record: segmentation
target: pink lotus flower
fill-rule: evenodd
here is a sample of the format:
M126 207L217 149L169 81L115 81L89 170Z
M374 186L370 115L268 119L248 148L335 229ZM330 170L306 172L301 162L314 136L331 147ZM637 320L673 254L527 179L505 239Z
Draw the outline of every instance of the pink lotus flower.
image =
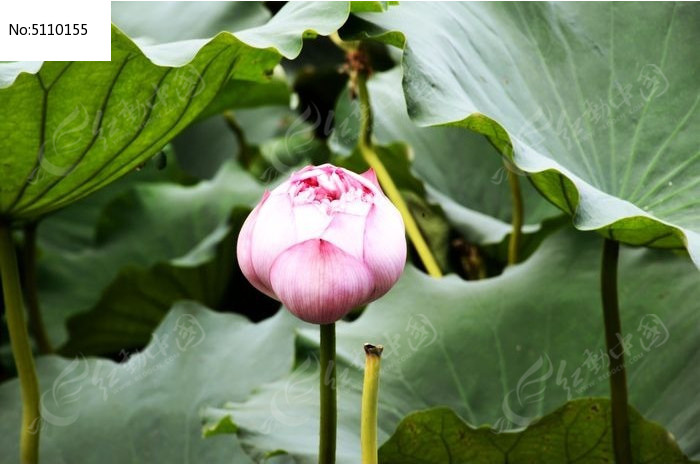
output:
M305 167L271 192L266 192L262 199L246 220L240 233L237 246L238 261L244 275L260 291L282 302L293 314L305 321L320 324L327 324L337 321L354 308L374 300L387 292L398 279L404 267L406 256L406 246L403 222L399 213L383 193L372 169L360 175L329 164Z

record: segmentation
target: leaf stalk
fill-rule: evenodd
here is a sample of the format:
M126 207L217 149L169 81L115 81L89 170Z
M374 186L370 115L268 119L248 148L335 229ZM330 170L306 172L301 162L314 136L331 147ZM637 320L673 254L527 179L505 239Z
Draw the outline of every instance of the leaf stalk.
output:
M619 308L617 284L617 273L619 254L619 242L605 238L602 258L601 279L601 290L604 318L606 345L610 361L610 374L611 406L613 441L615 460L616 464L632 464L632 456L630 438L630 426L628 412L628 397L624 353L625 349L621 326ZM619 353L615 353L615 349L619 349Z
M12 351L19 379L22 404L22 420L20 434L20 464L38 464L40 424L39 395L39 389L37 376L27 328L25 321L17 258L9 224L0 223L0 272L4 297L6 316Z
M508 165L509 161L505 161L508 180L510 186L512 205L512 230L509 241L508 248L508 264L512 265L517 263L519 259L519 254L521 241L523 220L523 202L519 179L517 173L510 169Z

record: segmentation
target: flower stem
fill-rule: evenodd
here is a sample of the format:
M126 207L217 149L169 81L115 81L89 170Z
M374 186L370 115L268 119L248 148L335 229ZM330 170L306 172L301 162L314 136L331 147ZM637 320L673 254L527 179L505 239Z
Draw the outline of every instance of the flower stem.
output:
M335 323L320 325L320 361L321 365L320 386L320 424L319 447L319 464L335 464L337 418L336 401L336 389L335 334Z
M380 366L381 356L383 349L382 345L372 345L368 343L364 345L366 359L362 399L361 424L361 442L362 464L378 464L377 441L377 419L378 397Z
M632 464L632 457L630 439L630 428L628 414L628 407L626 373L624 363L624 343L623 343L619 310L617 286L617 272L619 252L619 242L605 238L602 260L601 277L601 289L604 318L606 344L610 360L610 378L613 443L616 464ZM620 344L620 352L615 354L612 350Z
M9 225L0 223L0 272L2 279L6 316L11 345L20 384L22 403L22 427L20 433L20 463L25 464L36 464L38 460L39 430L38 422L40 419L38 382L31 348L24 318L24 313L16 254Z
M23 261L25 298L29 319L29 324L38 348L40 354L48 354L53 351L45 328L38 298L36 257L37 223L31 223L24 227L24 238Z
M389 198L399 211L406 227L406 231L429 275L438 278L442 276L442 272L407 205L384 165L372 147L371 138L373 118L366 81L367 77L365 73L358 73L357 83L361 113L361 123L359 143L359 148L364 159L375 172L380 183Z
M518 263L523 221L523 203L519 180L517 174L507 166L508 161L505 161L507 174L511 192L512 206L512 231L509 242L508 251L508 264L510 265Z

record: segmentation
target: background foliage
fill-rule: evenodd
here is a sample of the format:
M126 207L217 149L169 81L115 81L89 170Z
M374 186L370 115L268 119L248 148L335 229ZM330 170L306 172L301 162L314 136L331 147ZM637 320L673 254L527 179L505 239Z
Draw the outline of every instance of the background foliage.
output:
M38 223L38 296L49 340L56 353L37 356L43 411L41 454L44 462L219 462L312 463L317 459L318 329L297 321L245 282L235 261L235 243L242 221L264 192L292 170L309 163L331 162L359 171L368 167L357 150L361 114L342 51L327 36L362 41L375 67L367 85L375 117L373 136L380 156L400 190L446 277L429 278L412 249L403 279L386 297L358 311L338 326L339 390L339 463L359 461L359 411L364 341L384 344L380 402L380 462L473 462L517 462L599 462L612 457L607 419L608 385L598 283L602 235L636 247L623 247L620 268L620 299L627 354L635 458L641 462L683 462L700 458L699 278L700 248L698 121L697 30L700 8L690 3L567 4L322 2L280 4L251 2L114 3L111 63L0 63L0 218L16 226L18 251L24 252L22 228ZM19 390L4 327L0 355L0 463L16 461L20 414ZM519 177L525 208L521 264L505 266L513 212L507 178L509 170Z

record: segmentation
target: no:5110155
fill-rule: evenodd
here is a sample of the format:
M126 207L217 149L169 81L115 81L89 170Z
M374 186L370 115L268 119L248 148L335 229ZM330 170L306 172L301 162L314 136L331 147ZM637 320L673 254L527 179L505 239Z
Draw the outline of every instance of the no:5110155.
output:
M63 24L37 24L35 23L28 26L24 26L17 24L9 24L9 36L56 36L61 35L68 36L87 35L87 24L71 24L67 23Z

